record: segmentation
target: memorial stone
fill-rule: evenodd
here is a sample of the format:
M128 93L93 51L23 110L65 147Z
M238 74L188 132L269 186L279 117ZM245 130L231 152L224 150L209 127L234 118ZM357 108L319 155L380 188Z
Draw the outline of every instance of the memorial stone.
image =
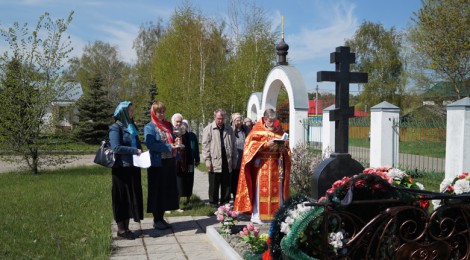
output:
M326 81L335 82L335 108L330 111L330 121L335 121L335 150L332 155L317 166L312 175L312 198L317 199L325 195L327 189L331 187L336 180L341 179L346 176L351 176L362 172L364 168L360 163L353 159L348 152L349 130L349 118L354 117L354 107L349 107L349 83L367 83L368 77L367 73L350 72L350 64L355 63L355 53L351 53L349 47L340 46L336 48L336 51L330 54L330 63L335 63L335 71L321 71L317 72L317 82L321 82Z

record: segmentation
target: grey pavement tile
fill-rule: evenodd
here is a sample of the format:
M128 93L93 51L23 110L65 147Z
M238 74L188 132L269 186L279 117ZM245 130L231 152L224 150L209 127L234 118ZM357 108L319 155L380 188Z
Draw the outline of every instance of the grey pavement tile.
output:
M167 236L163 237L146 237L144 238L144 242L147 247L157 244L174 244L178 243L175 237L173 236Z
M147 247L147 253L149 254L153 254L172 253L177 253L182 252L180 245L176 244L156 244Z
M112 256L111 255L110 260L148 260L147 255L134 255L130 256Z
M160 254L150 254L148 255L150 260L185 260L187 259L185 255L182 253L166 253Z
M176 217L168 217L170 218L167 217L166 219L169 223L171 220L171 223L181 222L192 221L193 219L193 217L191 216L178 216Z
M173 231L170 229L161 230L157 230L153 228L149 228L151 229L143 229L142 232L143 232L142 235L144 237L160 237L173 236Z
M138 238L134 240L120 239L121 240L117 239L113 240L113 246L120 247L137 246L143 246L143 242L142 238Z
M129 246L123 247L117 246L112 248L111 256L117 256L117 255L121 256L140 255L147 255L143 246Z
M174 229L173 231L175 236L179 237L180 236L190 236L200 234L204 234L204 231L200 228L196 228L194 229Z
M180 247L181 245L183 251L187 253L187 254L191 252L200 252L198 251L206 252L210 252L218 250L213 246L211 244L193 243L187 243L185 244L180 244Z
M211 252L204 251L206 252L198 251L192 251L194 252L188 253L186 254L188 260L202 260L200 259L209 260L222 260L226 259L221 253Z
M190 220L188 221L177 222L171 223L173 229L191 229L198 228L199 226L196 221Z
M208 243L209 241L206 234L198 234L194 236L177 236L177 239L180 244L191 243Z

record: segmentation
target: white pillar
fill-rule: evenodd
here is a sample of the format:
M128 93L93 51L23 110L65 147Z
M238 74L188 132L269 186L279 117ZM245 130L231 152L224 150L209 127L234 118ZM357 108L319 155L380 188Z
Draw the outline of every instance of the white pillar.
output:
M335 150L335 121L330 121L330 111L335 109L335 105L332 105L328 107L323 109L322 128L322 152L325 152L328 147L334 154Z
M370 167L378 167L385 166L396 167L398 164L398 159L399 147L398 143L399 137L399 127L393 127L394 122L398 123L399 119L400 108L385 101L371 108L370 138Z
M448 105L447 106L447 116L446 139L445 173L445 178L453 178L459 174L470 171L470 98L467 97Z

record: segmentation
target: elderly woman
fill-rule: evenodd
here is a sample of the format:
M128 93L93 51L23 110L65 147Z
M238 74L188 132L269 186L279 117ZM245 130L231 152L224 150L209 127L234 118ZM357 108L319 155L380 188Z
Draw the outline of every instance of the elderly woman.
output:
M145 143L150 153L151 165L147 170L148 184L148 195L147 212L153 214L154 228L162 230L172 227L164 220L164 212L179 209L179 202L177 186L176 169L176 154L177 148L175 144L180 139L173 136L173 126L165 118L165 113L166 109L162 102L156 100L151 107L151 121L144 127Z
M117 236L126 239L135 239L135 234L129 230L129 221L131 217L137 222L143 219L143 204L140 168L133 166L133 155L139 155L142 151L142 147L138 137L139 133L133 121L134 110L131 102L125 101L119 104L114 113L115 123L110 126L109 137L111 146L115 155L115 165L112 169L112 201L113 215L118 227Z
M237 152L236 160L233 162L231 180L230 190L234 201L235 201L236 195L239 176L241 163L243 152L245 139L248 134L249 130L242 122L242 117L240 113L233 113L231 117L231 122L233 130L235 143L235 147Z
M191 168L193 171L194 158L191 146L190 139L190 135L186 127L183 123L183 116L179 113L177 113L172 116L172 123L174 127L180 127L184 129L185 133L181 137L181 143L185 146L178 149L177 164L177 168L176 175L177 173L178 193L179 197L186 197L185 206L189 204L192 193L194 181L194 171L189 172Z

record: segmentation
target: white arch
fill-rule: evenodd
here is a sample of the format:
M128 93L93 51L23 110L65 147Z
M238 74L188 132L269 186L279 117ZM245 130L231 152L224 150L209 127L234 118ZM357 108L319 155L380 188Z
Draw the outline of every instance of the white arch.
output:
M277 97L282 86L284 86L288 94L289 102L289 138L290 148L292 149L297 143L305 141L305 137L303 125L303 120L308 118L308 110L309 106L308 101L308 95L304 81L300 73L295 67L281 65L273 68L270 72L265 83L262 94L261 105L261 110L258 116L261 117L265 109L270 108L276 109Z
M262 92L255 92L250 95L247 107L247 117L251 118L253 121L257 121L258 119L262 117L261 102L262 96Z

